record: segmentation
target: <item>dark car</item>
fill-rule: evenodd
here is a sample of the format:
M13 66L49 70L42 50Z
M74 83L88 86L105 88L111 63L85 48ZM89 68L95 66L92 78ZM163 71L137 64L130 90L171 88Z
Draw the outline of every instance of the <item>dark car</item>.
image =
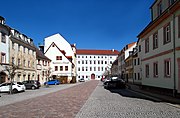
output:
M80 78L82 79L79 79L79 82L85 82L84 78Z
M39 89L41 85L39 81L37 80L26 80L28 81L23 81L23 83L26 87L26 89L34 89L32 90L36 89Z
M104 84L104 88L108 89L111 88L125 88L126 87L126 83L123 79L116 77L110 77L112 78L108 81L105 81Z
M59 85L60 83L60 81L59 80L53 79L54 80L50 80L44 83L44 85Z

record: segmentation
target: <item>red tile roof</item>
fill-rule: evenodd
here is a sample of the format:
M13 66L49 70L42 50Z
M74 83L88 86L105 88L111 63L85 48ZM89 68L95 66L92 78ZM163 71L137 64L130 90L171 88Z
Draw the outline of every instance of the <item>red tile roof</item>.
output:
M80 54L93 55L118 55L119 53L119 51L115 50L93 50L81 49L77 49L76 52L76 54Z

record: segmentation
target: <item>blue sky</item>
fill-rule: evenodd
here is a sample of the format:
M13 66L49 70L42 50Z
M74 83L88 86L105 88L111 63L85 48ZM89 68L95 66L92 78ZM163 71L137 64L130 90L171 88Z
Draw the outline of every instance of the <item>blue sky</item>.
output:
M127 44L138 40L136 37L150 21L151 17L149 8L155 0L2 0L1 5L0 15L6 19L6 24L13 28L30 37L34 40L35 45L38 45L38 43L43 43L44 38L54 34L59 33L71 44L76 43L77 49L113 49L120 50Z

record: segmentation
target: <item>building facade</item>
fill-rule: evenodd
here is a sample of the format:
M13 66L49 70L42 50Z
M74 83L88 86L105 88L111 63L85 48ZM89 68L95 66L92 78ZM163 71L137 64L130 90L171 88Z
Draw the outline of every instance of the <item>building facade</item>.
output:
M36 49L36 58L37 68L36 66L37 70L37 80L42 84L47 81L51 79L52 79L51 76L51 71L50 64L51 60L44 55L43 52L41 52L37 47Z
M118 59L118 70L119 76L123 79L127 79L126 70L126 65L125 61L129 56L129 52L133 50L133 48L137 47L136 46L136 42L132 42L134 43L127 44L120 52L117 59Z
M13 81L22 81L30 79L36 79L36 56L35 47L32 39L14 29L13 29L5 24L5 19L2 17L0 17L0 32L1 30L0 37L1 37L0 46L1 58L0 63L1 61L0 72L1 80L0 82L5 82L10 80L10 73L11 75L13 65L17 66L17 68L15 70L15 75L13 79ZM9 70L11 71L6 71Z
M113 49L114 50L89 50L77 49L77 80L84 78L85 80L89 80L93 79L100 80L104 75L111 74L110 71L110 67L111 69L112 64L116 59L119 53L118 51Z
M0 83L2 83L6 81L8 81L8 72L6 70L6 66L9 66L9 37L10 33L9 31L9 27L5 25L5 20L4 18L0 16Z
M36 49L34 45L33 40L25 35L14 29L11 29L10 42L9 48L9 52L10 56L9 57L9 61L10 65L14 64L15 65L19 68L15 71L16 73L16 74L14 78L14 81L34 80L36 79Z
M50 60L51 58L50 67L52 68L51 73L52 74L53 78L60 79L62 83L66 83L75 82L76 78L76 48L74 43L74 45L70 45L65 39L64 37L59 34L55 34L55 35L50 36L46 38L45 39L45 45L44 50L45 56L47 56Z
M151 7L151 12L152 20L147 26L138 36L138 42L140 46L141 44L142 49L139 53L141 57L142 80L142 85L167 89L173 90L173 93L177 92L180 93L180 1L178 0L156 0Z

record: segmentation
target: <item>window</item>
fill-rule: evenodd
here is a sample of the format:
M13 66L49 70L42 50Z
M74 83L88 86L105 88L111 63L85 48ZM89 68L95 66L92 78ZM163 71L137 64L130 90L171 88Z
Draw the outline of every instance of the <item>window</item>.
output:
M80 61L78 61L78 64L80 64Z
M88 67L86 67L86 71L88 71Z
M96 64L96 61L94 61L94 64Z
M147 78L149 78L149 65L148 63L145 67L146 77Z
M1 41L2 43L6 43L6 38L5 33L2 32L1 35Z
M56 56L56 60L62 60L62 56Z
M38 59L38 64L40 64L40 59Z
M88 64L87 60L86 59L86 64Z
M68 66L65 66L65 71L68 71Z
M104 69L105 68L101 67L101 70L104 71Z
M80 67L78 67L78 71L80 71Z
M6 63L6 54L5 53L1 53L1 63Z
M105 64L107 64L107 61L105 61Z
M30 67L30 61L28 61L28 67Z
M180 39L180 16L178 16L178 36Z
M138 80L140 80L140 73L138 73Z
M138 66L140 63L140 59L138 57Z
M145 42L145 53L148 53L149 51L149 39L146 39Z
M110 64L112 64L112 61L110 61Z
M80 58L80 56L77 57Z
M171 33L170 27L170 23L164 27L164 44L166 44L170 42L171 40L171 35L170 31Z
M84 60L82 60L82 64L84 64Z
M90 59L90 64L92 64L92 61Z
M25 53L26 48L24 46L23 51Z
M82 67L82 71L84 71L84 67Z
M24 59L23 62L24 67L26 67L26 64Z
M98 64L100 64L100 61L98 61Z
M157 12L158 10L158 16L162 14L162 1L160 1L157 6L157 10L158 8Z
M84 56L81 57L84 58Z
M153 34L153 49L159 48L158 47L158 32L157 32Z
M21 47L18 43L18 51L20 51L20 47ZM29 54L29 53L28 52L28 54Z
M134 59L134 65L136 65L136 59Z
M55 71L58 71L58 66L55 66Z
M15 44L16 43L12 42L12 49L15 49Z
M158 77L158 63L156 61L153 65L153 69L154 77Z
M168 59L164 61L164 70L165 72L164 73L165 77L170 77L171 75L171 69L170 65L171 67L170 63L170 59Z
M60 71L63 71L63 66L60 66Z
M90 71L92 71L92 67L90 67Z
M141 52L141 45L139 45L139 52Z
M20 66L20 59L18 59L18 66Z
M103 64L103 61L101 61L101 64Z
M169 5L172 5L175 1L176 0L169 0Z
M42 71L42 76L44 76L44 71Z
M94 71L96 71L96 67L94 67Z
M13 56L12 59L12 64L15 64L15 60Z
M134 73L134 77L136 81L136 73Z
M100 67L98 67L98 71L100 71Z

